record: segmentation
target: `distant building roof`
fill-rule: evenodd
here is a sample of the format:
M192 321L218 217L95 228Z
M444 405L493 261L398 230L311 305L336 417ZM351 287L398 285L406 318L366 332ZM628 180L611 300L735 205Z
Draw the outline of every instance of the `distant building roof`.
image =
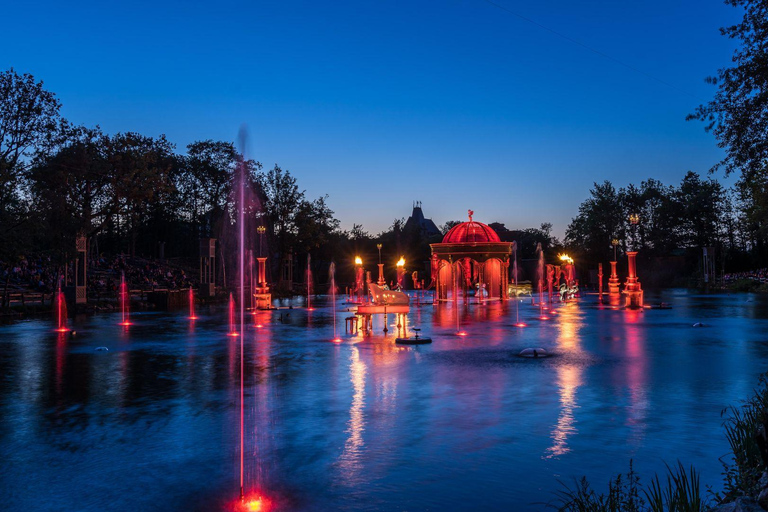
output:
M432 220L425 218L421 206L421 201L414 202L412 214L407 220L404 227L404 230L414 229L418 229L423 236L430 237L435 236L440 234L440 231Z

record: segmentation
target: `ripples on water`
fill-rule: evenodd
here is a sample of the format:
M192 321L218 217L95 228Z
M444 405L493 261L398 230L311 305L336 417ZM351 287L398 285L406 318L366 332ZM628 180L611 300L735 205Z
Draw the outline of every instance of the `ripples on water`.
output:
M316 299L313 312L298 309L258 313L245 337L246 482L249 488L263 488L282 510L395 510L540 509L562 482L584 474L599 486L613 473L626 470L631 457L644 479L677 459L700 468L704 484L719 485L720 457L728 452L720 424L720 409L747 396L768 361L768 300L752 295L695 295L677 291L647 298L672 303L674 309L632 312L597 309L591 297L558 308L550 321L535 320L539 311L522 302L521 318L529 327L515 328L513 303L460 308L460 320L467 337L455 336L455 316L451 305L414 307L404 322L435 338L432 345L409 347L394 345L399 320L390 314L387 336L381 319L374 320L374 335L343 336L343 344L333 344L328 301ZM6 510L216 510L235 499L239 488L239 339L227 337L227 311L216 308L197 312L201 318L191 324L183 312L135 314L129 330L118 326L118 315L99 315L75 319L76 337L53 333L53 322L34 320L0 328L0 498ZM538 361L515 357L525 347L544 347L555 355ZM349 314L339 303L339 323ZM107 346L110 352L93 352L96 346ZM705 322L706 328L692 329L694 322Z

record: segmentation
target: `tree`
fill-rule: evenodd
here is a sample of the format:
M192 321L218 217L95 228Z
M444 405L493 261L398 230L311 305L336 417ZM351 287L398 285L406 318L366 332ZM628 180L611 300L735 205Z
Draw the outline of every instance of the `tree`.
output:
M565 240L566 244L572 248L583 248L589 259L600 260L608 254L611 240L615 238L622 238L624 230L624 209L619 195L614 187L608 180L601 184L594 183L594 188L590 190L590 197L579 206L579 212L567 228Z
M722 186L715 180L702 180L698 174L690 171L684 177L676 194L681 210L681 214L678 225L681 231L681 237L683 245L689 247L701 247L715 245L719 240L724 207L723 203L724 193Z
M18 75L13 68L0 74L0 247L9 251L18 246L19 238L19 228L26 218L20 190L25 173L28 167L28 158L32 156L33 152L54 138L62 121L59 115L60 105L54 94L44 89L42 81L36 82L33 76L29 74Z
M742 174L738 185L757 243L763 245L768 238L768 0L725 0L726 4L744 8L744 15L740 23L720 29L721 34L740 43L732 58L733 66L718 70L717 76L706 78L708 82L718 87L713 100L699 107L687 118L706 122L705 129L715 135L719 147L725 149L727 155L715 168L724 166L726 174L737 172Z

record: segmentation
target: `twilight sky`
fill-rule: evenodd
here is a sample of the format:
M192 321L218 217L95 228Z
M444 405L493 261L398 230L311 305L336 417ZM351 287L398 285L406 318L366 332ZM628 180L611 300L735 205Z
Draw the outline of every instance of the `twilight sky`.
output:
M610 0L493 0L500 5L671 85L664 85L481 0L416 0L193 2L63 2L9 2L4 8L0 68L32 73L61 98L64 116L77 124L100 125L106 132L137 131L147 135L166 134L180 152L191 141L205 139L235 140L243 122L249 130L248 156L268 166L278 163L292 172L310 197L329 194L329 203L345 229L359 222L373 234L385 229L395 218L409 216L413 199L422 201L425 214L439 225L450 219L464 219L470 207L481 222L504 222L509 228L526 228L550 221L560 237L594 181L611 180L618 186L652 177L676 185L688 169L704 174L722 155L699 122L685 122L685 116L715 92L703 79L729 63L734 44L718 34L718 27L738 21L741 13L717 0L647 0L639 3Z

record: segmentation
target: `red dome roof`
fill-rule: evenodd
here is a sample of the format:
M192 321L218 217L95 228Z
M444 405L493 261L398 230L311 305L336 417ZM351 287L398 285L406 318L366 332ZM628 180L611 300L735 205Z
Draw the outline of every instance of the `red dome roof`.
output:
M472 243L495 242L501 242L500 238L494 230L485 224L473 221L469 221L454 226L444 237L442 243Z

